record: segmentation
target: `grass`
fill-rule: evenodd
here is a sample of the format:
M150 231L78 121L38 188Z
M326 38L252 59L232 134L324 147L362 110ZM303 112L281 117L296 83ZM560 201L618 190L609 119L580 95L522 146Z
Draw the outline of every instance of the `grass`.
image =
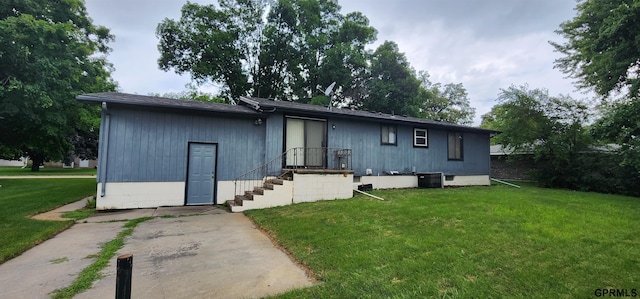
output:
M0 264L20 254L30 248L52 237L72 225L74 221L44 221L29 219L28 216L44 212L91 195L95 193L95 179L0 179L0 236Z
M96 260L89 266L81 271L77 278L70 286L53 292L52 298L57 299L71 298L78 294L91 288L92 284L103 276L99 273L106 267L119 249L123 247L124 243L124 239L132 234L134 229L138 224L153 218L154 217L145 217L128 221L124 226L125 229L118 234L116 238L104 244L100 252L95 256Z
M596 290L605 288L636 289L640 286L640 216L640 199L636 198L524 186L520 189L504 186L447 189L374 191L373 194L387 199L382 201L359 195L352 199L302 204L270 209L247 211L249 215L302 263L309 267L322 283L313 287L291 291L275 298L470 298L554 298L593 297Z
M42 168L37 172L31 172L30 168L12 167L0 167L0 176L29 176L34 175L38 176L61 175L96 175L97 170L90 168Z
M67 218L72 219L76 221L80 220L85 219L94 214L95 213L96 201L95 197L92 197L94 198L88 200L86 206L81 209L73 211L66 212L61 215L62 218Z

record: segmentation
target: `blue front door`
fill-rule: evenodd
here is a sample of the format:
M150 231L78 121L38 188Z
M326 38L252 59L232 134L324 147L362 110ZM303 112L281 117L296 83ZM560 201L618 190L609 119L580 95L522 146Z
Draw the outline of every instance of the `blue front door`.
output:
M187 194L186 205L215 204L215 182L216 158L217 144L189 143L189 152L187 182Z

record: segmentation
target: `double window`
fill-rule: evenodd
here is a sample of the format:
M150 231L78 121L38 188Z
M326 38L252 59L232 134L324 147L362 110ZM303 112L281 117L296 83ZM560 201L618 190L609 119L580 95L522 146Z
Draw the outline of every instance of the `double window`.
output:
M448 160L463 160L463 134L460 132L448 132Z
M392 125L382 125L381 128L381 144L386 145L397 145L397 127Z
M428 133L427 129L414 128L414 132L413 145L415 147L428 147Z

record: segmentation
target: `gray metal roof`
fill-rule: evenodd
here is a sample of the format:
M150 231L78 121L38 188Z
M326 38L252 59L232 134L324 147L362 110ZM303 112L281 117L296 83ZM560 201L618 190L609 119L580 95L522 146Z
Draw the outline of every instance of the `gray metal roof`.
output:
M497 131L433 120L374 112L337 108L328 109L328 107L285 101L277 101L259 98L249 98L241 97L238 105L182 100L161 97L111 92L78 95L76 99L80 101L98 103L104 102L108 103L148 107L157 107L162 108L212 112L252 116L262 116L276 111L301 113L323 117L329 116L334 117L355 119L393 123L408 123L414 125L490 134L497 134Z
M312 105L286 101L276 101L268 99L258 98L248 98L240 97L240 105L246 105L258 111L267 112L275 111L304 113L317 116L328 116L357 119L364 119L387 122L400 123L409 123L415 125L465 131L493 134L499 133L498 131L456 124L442 121L438 121L421 118L409 117L398 115L394 115L377 112L372 112L357 110L338 108L329 108L325 106Z
M160 97L111 92L103 93L84 94L76 97L77 100L85 102L123 104L127 105L176 109L213 112L257 116L262 115L258 112L245 106L206 102L183 100Z

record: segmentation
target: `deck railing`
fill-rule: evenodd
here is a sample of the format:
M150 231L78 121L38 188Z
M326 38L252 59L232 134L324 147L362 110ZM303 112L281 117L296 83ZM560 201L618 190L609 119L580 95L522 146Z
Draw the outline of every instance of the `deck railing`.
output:
M279 156L258 167L240 175L234 180L235 188L235 195L242 195L247 191L251 191L258 187L262 187L265 181L279 177L289 170L306 169L351 170L352 166L351 157L352 154L351 149L333 148L308 148L301 147L297 148L291 148Z

